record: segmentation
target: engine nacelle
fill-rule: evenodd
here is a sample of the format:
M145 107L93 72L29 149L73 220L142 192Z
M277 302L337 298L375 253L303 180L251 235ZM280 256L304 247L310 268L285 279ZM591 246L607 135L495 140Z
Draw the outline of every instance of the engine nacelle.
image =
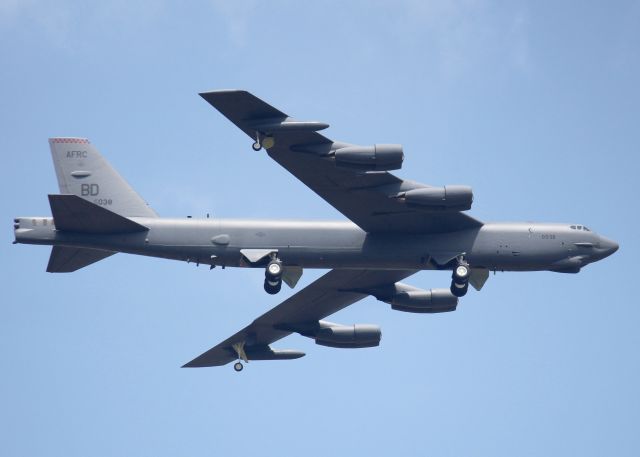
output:
M314 337L316 344L336 348L359 348L374 347L379 345L381 338L381 330L379 326L375 325L365 324L343 325L320 321L320 327L315 334Z
M340 167L360 170L365 171L383 171L401 169L404 157L402 146L397 144L378 144L371 146L349 146L338 149L333 153L336 166Z
M432 289L428 290L418 289L398 283L396 286L396 293L391 297L390 302L392 309L405 312L422 313L434 313L454 311L458 303L458 298L453 295L448 289Z
M407 204L417 206L430 208L436 210L463 211L468 210L472 207L473 197L472 187L467 186L455 185L440 187L432 187L415 189L404 192L397 196L403 199Z

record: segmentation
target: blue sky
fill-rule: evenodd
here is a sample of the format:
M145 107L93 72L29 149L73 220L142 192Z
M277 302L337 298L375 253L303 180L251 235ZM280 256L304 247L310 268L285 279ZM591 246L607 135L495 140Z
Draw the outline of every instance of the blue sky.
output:
M0 168L0 213L7 226L0 247L2 290L0 309L0 454L13 456L210 455L390 455L639 455L640 317L634 271L640 252L637 239L640 136L640 3L453 0L344 2L244 1L112 1L104 2L4 0L0 4L0 147L8 165ZM525 220L582 223L620 243L620 252L576 275L504 273L492 276L481 293L471 291L454 313L422 316L397 312L369 298L331 317L340 323L370 322L382 325L383 339L380 348L349 351L319 347L301 336L291 336L277 346L304 350L308 357L292 362L252 363L239 375L231 367L183 370L178 367L239 329L292 293L289 289L272 298L262 291L262 270L204 269L182 263L118 255L72 274L45 274L49 248L13 244L12 217L50 214L46 194L58 192L46 140L49 136L87 136L161 215L322 219L343 217L268 158L251 150L250 140L196 95L217 88L245 88L295 117L329 122L328 137L359 144L402 143L407 154L401 177L432 184L469 184L475 189L473 216L486 221ZM420 287L447 287L448 274L423 272L406 281ZM301 287L323 273L306 270Z

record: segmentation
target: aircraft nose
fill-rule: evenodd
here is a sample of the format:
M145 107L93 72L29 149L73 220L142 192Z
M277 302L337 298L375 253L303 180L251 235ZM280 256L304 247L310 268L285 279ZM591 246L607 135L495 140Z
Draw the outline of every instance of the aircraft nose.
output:
M603 258L611 255L616 252L619 248L619 247L618 243L605 237L601 236L600 237L600 245L604 255Z

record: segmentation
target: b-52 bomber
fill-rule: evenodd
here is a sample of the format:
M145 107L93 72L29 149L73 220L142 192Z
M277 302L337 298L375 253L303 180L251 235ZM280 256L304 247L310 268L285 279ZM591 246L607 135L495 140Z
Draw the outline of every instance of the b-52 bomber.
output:
M220 366L236 360L235 371L243 370L242 361L295 359L305 355L301 351L272 349L270 345L293 332L313 339L319 345L341 348L377 347L381 339L381 329L373 324L340 325L323 320L328 316L368 296L389 304L395 310L416 313L434 313L454 311L470 285L480 291L491 271L549 271L575 274L588 264L607 257L616 251L619 245L580 224L544 223L484 223L464 213L472 207L472 188L460 185L430 186L398 178L389 171L401 168L404 156L400 144L357 145L334 141L317 132L329 127L326 123L296 120L244 90L220 90L199 94L253 140L252 149L262 150L350 220L331 222L160 218L85 138L51 138L49 142L61 194L48 196L53 217L21 217L14 219L15 243L53 245L47 272L72 272L119 252L226 267L264 268L264 289L270 294L279 293L283 281L293 289L305 268L331 269L328 273L253 321L250 325L184 365L188 367ZM452 270L451 287L426 290L399 282L421 270Z

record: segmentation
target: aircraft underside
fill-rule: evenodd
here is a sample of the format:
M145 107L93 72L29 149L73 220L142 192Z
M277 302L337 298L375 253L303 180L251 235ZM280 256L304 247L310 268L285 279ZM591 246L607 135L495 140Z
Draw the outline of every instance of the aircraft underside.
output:
M119 252L188 262L198 266L254 268L264 271L264 290L271 295L281 291L283 283L296 288L305 268L331 269L325 275L301 289L233 335L184 365L188 367L220 366L237 360L233 368L239 371L248 360L289 360L305 355L301 351L272 349L271 344L294 332L314 340L317 344L339 348L377 347L382 336L379 326L367 324L340 325L323 319L369 295L390 305L393 310L415 313L437 313L454 311L470 286L480 291L492 271L549 271L572 273L615 252L619 245L579 224L518 223L485 223L465 213L472 207L474 195L471 187L462 185L432 186L399 178L389 171L401 169L405 155L400 144L356 145L332 140L318 132L329 127L325 122L296 120L244 90L204 92L201 96L251 139L253 152L267 155L346 217L345 221L246 220L161 218L85 138L50 138L49 143L61 193L48 196L53 217L21 217L14 219L15 243L53 245L46 271L57 273L74 272ZM442 288L424 289L399 282L421 270L451 270L451 281Z

